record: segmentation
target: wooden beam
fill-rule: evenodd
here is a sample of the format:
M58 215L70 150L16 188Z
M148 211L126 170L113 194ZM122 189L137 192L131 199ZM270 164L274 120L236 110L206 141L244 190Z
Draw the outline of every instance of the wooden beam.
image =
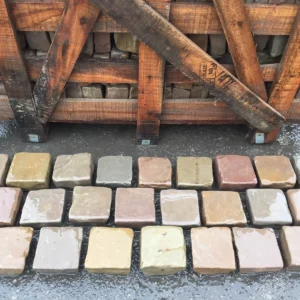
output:
M49 0L45 1L39 0L33 1L9 0L11 5L14 18L16 22L17 29L21 31L56 31L62 15L64 7L64 1L58 0ZM171 3L170 22L181 31L186 34L217 34L224 33L215 9L213 5L198 3ZM251 23L252 32L256 35L289 35L299 9L299 5L279 5L249 4L246 7ZM128 30L106 15L101 13L92 31L99 32L127 32Z
M127 27L134 35L153 49L163 58L167 60L191 79L197 80L207 87L212 89L213 93L224 101L235 112L255 127L265 132L271 131L282 123L284 119L279 113L252 92L206 53L198 47L189 39L142 0L133 0L128 3L121 0L92 0L95 4L100 6L103 10L122 25ZM143 23L138 21L143 19Z
M46 123L58 101L84 45L91 30L99 14L100 9L91 4L89 0L70 0L66 5L61 21L57 29L55 36L45 60L34 89L34 97L37 104L37 108L40 118L43 123Z
M300 85L300 10L295 22L294 26L284 53L278 68L275 80L272 87L269 102L274 108L279 109L284 112L284 114L288 113L297 92Z
M11 108L18 123L20 130L25 141L42 142L46 140L47 136L47 128L40 123L37 117L36 109L32 94L32 90L31 85L25 66L22 56L11 14L8 6L5 0L0 0L0 63L0 71L2 74L2 78L9 100ZM4 110L5 114L8 110Z
M164 87L165 61L153 50L145 44L141 42L139 49L139 61L138 100L137 131L137 143L150 145L157 144L159 136L160 119L162 111L162 107ZM170 0L147 0L148 4L158 6L158 5L165 9L162 16L169 20L170 6Z

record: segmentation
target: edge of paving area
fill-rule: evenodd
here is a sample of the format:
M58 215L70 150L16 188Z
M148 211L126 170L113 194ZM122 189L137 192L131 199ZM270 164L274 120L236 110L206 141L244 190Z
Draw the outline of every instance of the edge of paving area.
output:
M84 269L84 259L86 255L89 229L92 227L84 227L84 236L80 264L80 272L75 275L41 275L32 271L32 264L39 234L39 230L35 232L24 274L16 277L0 277L0 299L77 299L142 299L273 299L299 299L300 285L300 274L284 270L280 272L251 275L242 275L237 271L228 275L200 275L193 272L189 229L184 231L187 247L187 269L183 272L174 275L153 277L145 277L139 268L139 231L135 231L133 250L132 270L130 275L124 276L93 274L88 274ZM161 142L159 146L151 147L135 146L135 127L131 126L61 125L54 125L48 143L44 144L26 144L21 141L14 124L10 122L0 123L0 153L8 153L12 159L14 153L23 151L34 152L50 152L54 158L60 154L71 154L81 152L91 152L95 163L100 156L111 155L132 155L134 160L134 172L133 185L136 186L137 178L136 159L140 156L165 156L171 159L173 166L173 187L174 185L174 167L177 156L205 156L214 157L218 154L236 154L247 155L252 158L256 155L284 155L289 157L300 154L300 126L296 125L285 126L278 142L268 146L251 146L243 139L247 128L239 126L163 126L161 133ZM156 193L156 208L158 220L157 224L161 224L160 211L158 193ZM67 191L67 213L71 202L71 192ZM113 209L108 225L112 225L114 214ZM244 193L241 193L243 205L246 205ZM70 225L64 221L63 226ZM246 209L246 214L249 222L249 216ZM112 206L114 209L114 194ZM22 205L24 204L25 194L23 198Z

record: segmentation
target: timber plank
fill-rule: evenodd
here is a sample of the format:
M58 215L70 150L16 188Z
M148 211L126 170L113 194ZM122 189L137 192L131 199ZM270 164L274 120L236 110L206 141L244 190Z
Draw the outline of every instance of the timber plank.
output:
M53 41L50 47L33 92L35 100L37 104L37 108L40 118L43 123L46 123L58 101L84 45L89 34L99 14L100 9L91 4L89 0L70 0L66 5L60 23L58 27Z
M272 130L281 124L284 119L279 113L257 96L202 50L142 0L134 0L128 3L121 0L92 0L95 5L99 5L103 10L122 25L127 27L134 35L153 49L163 58L167 60L186 75L191 78L200 82L212 90L214 94L222 99L232 110L243 118L252 125L262 131L267 132ZM143 23L138 21L143 19ZM139 26L135 25L139 22Z

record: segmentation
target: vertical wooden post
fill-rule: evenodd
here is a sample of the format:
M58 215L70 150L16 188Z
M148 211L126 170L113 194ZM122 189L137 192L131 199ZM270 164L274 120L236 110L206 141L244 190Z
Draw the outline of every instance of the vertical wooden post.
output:
M16 32L9 7L6 0L0 0L0 71L2 74L3 82L13 111L24 139L31 142L44 142L47 138L47 127L40 123L36 110L35 104L33 99L31 83L28 76L23 59L18 41Z
M139 60L138 103L137 128L137 140L138 144L148 145L157 144L159 136L160 122L160 118L162 110L162 105L164 89L164 82L165 62L157 53L144 43L141 43L139 49ZM170 8L170 0L148 0L147 2L151 5L164 5L165 7L163 11L165 12L164 17L169 18Z

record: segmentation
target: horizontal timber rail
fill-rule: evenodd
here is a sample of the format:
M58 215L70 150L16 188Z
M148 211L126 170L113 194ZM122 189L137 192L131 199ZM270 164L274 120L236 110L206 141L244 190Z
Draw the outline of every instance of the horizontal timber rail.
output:
M20 31L56 31L58 25L62 15L65 3L63 0L8 0L11 5L12 13L16 23L16 29ZM218 34L223 33L223 29L214 6L209 4L187 3L171 3L170 18L170 22L182 32L186 34ZM299 5L280 5L248 4L246 7L249 17L253 34L260 35L289 35L291 31L299 9ZM101 13L93 29L94 32L127 32L127 30L118 24L108 16Z

